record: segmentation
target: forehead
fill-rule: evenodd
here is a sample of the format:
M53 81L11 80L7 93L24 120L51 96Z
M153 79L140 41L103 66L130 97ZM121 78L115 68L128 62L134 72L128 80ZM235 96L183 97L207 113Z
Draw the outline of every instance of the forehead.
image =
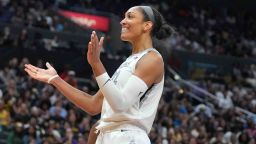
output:
M142 15L142 13L141 9L137 6L133 7L132 7L126 11L126 14L131 13L135 14Z

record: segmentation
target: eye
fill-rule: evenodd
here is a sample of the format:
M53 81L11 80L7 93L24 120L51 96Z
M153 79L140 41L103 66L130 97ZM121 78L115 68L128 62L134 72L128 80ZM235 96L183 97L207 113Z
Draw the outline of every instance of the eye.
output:
M130 13L128 13L127 16L128 19L134 18L134 16Z
M132 17L129 13L127 16L128 18L132 18Z

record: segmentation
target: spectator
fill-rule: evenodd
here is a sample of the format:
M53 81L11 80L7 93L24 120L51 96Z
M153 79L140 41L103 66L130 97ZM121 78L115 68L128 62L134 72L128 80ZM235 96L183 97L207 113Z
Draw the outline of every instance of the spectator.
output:
M0 127L3 128L7 128L9 125L11 121L10 112L7 110L6 110L4 106L6 105L4 103L1 99L0 102Z
M228 91L224 96L223 98L219 98L218 101L219 99L218 105L219 107L225 109L229 109L233 107L233 103L231 97L231 95L228 95Z
M1 34L0 35L0 45L11 45L13 41L13 37L12 39L10 32L11 34L10 29L9 27L5 27L4 30L5 31Z
M192 115L195 116L193 115L198 115L202 114L207 117L210 118L212 117L212 112L211 108L203 104L200 104L196 106Z
M60 100L56 102L55 106L52 106L49 110L52 118L56 120L56 121L61 120L67 119L66 118L68 114L67 111L63 106L63 104L62 100Z
M8 137L7 144L20 144L22 143L23 135L23 124L20 122L16 122L16 123L13 130L9 133Z

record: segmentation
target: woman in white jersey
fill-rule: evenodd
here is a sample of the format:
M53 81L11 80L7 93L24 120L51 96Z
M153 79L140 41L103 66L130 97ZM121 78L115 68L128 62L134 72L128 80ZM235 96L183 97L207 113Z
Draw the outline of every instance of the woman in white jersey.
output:
M121 40L130 42L132 46L132 54L121 65L116 71L114 75L111 78L106 71L100 59L100 53L103 43L104 38L102 37L99 41L95 32L92 32L90 41L88 44L87 60L91 66L100 90L93 96L74 88L59 77L55 69L48 63L46 63L47 69L38 68L30 64L25 65L25 71L33 78L37 80L51 84L54 86L73 103L91 115L95 115L101 113L101 118L96 128L99 133L97 137L96 144L150 144L150 141L147 135L149 133L153 123L157 109L158 104L162 93L164 82L164 63L162 58L158 51L153 48L153 38L162 39L168 37L172 34L173 30L165 21L161 14L156 10L148 6L136 6L129 9L125 14L124 19L120 22L122 27L121 34Z

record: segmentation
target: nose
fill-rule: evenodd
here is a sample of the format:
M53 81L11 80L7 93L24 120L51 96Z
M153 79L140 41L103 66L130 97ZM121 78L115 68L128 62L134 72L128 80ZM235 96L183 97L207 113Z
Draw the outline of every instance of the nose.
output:
M121 26L125 25L125 17L124 19L120 21Z

